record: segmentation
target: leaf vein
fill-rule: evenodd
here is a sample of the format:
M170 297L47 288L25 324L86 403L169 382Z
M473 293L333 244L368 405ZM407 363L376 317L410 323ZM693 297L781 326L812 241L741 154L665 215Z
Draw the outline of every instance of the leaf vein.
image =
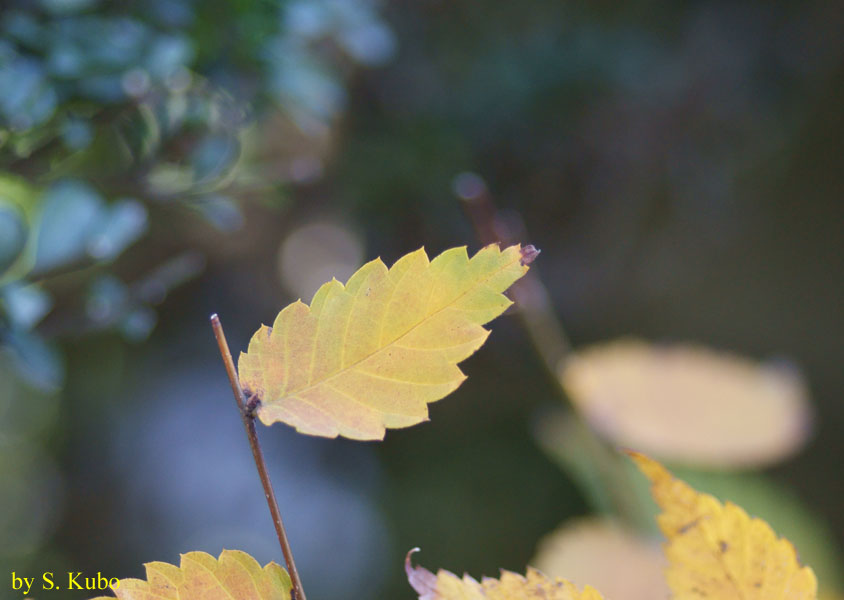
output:
M518 255L515 259L504 264L496 270L490 273L482 280L478 282L476 286L466 290L446 305L422 319L396 338L388 343L380 346L369 354L360 358L355 362L325 378L323 381L291 391L287 396L296 396L313 388L329 381L356 367L369 358L387 349L393 344L409 334L435 315L449 308L454 308L453 305L478 286L483 285L494 276L515 264L521 259Z

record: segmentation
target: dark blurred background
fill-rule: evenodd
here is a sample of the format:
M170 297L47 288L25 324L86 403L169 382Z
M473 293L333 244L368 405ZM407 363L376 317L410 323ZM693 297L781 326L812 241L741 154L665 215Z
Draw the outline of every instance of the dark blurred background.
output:
M543 249L536 266L575 347L628 334L659 340L692 340L758 358L787 360L799 366L809 382L816 417L814 438L802 452L763 475L791 491L840 545L844 540L842 310L844 303L844 118L844 12L832 2L665 2L613 3L429 1L385 4L367 0L228 1L150 0L110 3L94 0L5 1L0 4L0 558L4 573L78 570L115 576L143 576L142 562L175 561L188 550L244 549L263 562L282 559L207 318L218 311L235 352L285 305L378 255L388 263L423 244L431 256L453 245L481 246L459 200L460 182L483 183L521 240ZM496 576L499 567L523 572L541 537L566 519L591 512L583 492L534 442L533 421L541 408L560 405L559 391L512 314L493 322L490 342L462 366L470 378L455 394L431 407L431 423L389 433L381 444L308 438L280 424L260 432L306 589L312 598L412 598L400 565L407 549L420 545L426 566Z

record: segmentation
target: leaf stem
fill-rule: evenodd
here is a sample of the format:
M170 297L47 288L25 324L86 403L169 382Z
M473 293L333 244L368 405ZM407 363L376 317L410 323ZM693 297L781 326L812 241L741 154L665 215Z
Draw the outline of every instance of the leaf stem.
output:
M244 392L240 385L237 373L227 341L219 318L217 314L213 314L210 319L231 386L246 432L268 505L291 580L295 594L295 600L306 600L303 588L298 573L271 482L268 473L264 457L258 440L253 412L249 410Z
M591 466L599 475L618 514L634 525L640 526L644 522L650 523L650 517L637 500L628 490L632 488L629 470L625 468L626 461L605 442L597 436L582 414L571 402L559 380L559 372L571 352L571 343L554 309L550 295L533 265L529 272L510 289L520 318L531 342L555 384L562 398L572 410L583 431L582 442L584 453ZM517 213L506 214L499 211L495 204L492 194L483 180L478 179L468 192L458 194L478 237L483 244L500 243L508 245L526 233L523 221Z
M518 315L521 319L533 345L552 379L557 382L559 368L570 352L571 344L553 308L550 296L539 276L535 266L531 266L530 271L512 286L511 293L519 310ZM481 183L470 195L461 195L464 208L481 242L486 245L496 243L513 244L520 234L524 233L522 224L508 223L497 210L490 192L485 183Z

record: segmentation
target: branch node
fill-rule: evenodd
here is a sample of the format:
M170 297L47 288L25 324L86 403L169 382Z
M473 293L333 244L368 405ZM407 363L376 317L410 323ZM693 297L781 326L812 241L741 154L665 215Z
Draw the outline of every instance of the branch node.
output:
M245 415L251 419L255 418L255 413L258 407L261 403L261 401L257 394L258 393L252 393L248 398L246 402L244 407Z

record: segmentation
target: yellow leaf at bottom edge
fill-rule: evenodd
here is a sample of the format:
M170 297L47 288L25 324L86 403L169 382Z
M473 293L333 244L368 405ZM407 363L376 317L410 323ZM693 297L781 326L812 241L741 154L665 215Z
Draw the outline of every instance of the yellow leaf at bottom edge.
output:
M272 561L262 568L258 562L248 554L240 551L224 550L218 559L204 552L191 552L181 555L180 567L162 562L153 562L145 564L147 580L123 579L112 590L119 600L206 600L235 598L239 600L290 600L292 586L287 571ZM111 597L100 597L92 600L115 600Z
M462 579L448 571L440 570L436 575L421 567L412 567L410 557L415 550L411 550L406 557L405 568L410 584L419 595L419 600L527 600L540 598L546 600L603 600L602 596L593 588L586 586L581 593L573 583L560 578L550 579L537 570L528 566L526 576L503 570L499 579L485 577L479 582L466 574Z
M658 462L636 452L629 452L632 459L652 483L652 495L662 510L657 522L667 539L665 550L669 563L666 575L675 600L698 600L705 598L720 600L815 600L817 596L817 581L812 569L799 564L794 546L787 540L778 537L764 520L749 517L741 507L729 502L723 504L711 495L700 493L676 478Z

